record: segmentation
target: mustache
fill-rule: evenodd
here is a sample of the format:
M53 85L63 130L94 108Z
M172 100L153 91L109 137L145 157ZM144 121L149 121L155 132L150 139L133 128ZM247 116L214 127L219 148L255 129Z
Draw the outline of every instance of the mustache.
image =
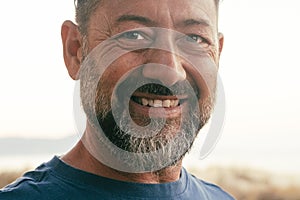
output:
M166 87L162 85L154 83L150 83L152 84L147 84L142 86L135 91L137 92L153 94L161 95L165 96L182 95L186 93L187 91L187 89L182 85L174 86L171 88Z
M199 92L198 88L192 87L190 83L186 80L179 82L178 82L173 85L169 87L163 85L160 81L153 80L139 79L135 79L129 78L125 80L118 86L117 91L118 94L128 94L130 91L129 87L133 93L132 88L136 88L134 92L138 92L152 94L166 96L173 96L180 95L195 94L197 98L198 96L199 98ZM137 85L141 85L141 86L137 88Z

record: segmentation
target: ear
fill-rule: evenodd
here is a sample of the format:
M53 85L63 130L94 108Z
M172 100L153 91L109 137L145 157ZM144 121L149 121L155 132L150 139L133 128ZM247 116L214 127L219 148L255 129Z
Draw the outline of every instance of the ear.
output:
M67 69L70 76L73 80L78 80L79 76L78 75L80 67L80 65L82 57L82 47L81 36L78 30L78 27L72 22L68 20L63 23L61 29L61 35L63 47L63 55L65 64Z
M220 56L223 48L224 40L224 35L222 33L218 33L219 47L219 58Z

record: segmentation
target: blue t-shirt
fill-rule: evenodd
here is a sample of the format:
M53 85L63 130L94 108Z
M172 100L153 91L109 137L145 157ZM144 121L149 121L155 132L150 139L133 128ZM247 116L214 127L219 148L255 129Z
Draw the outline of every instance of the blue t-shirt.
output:
M232 200L232 197L217 186L212 184L207 183L191 175L184 169L182 169L180 179L175 182L159 184L145 184L119 181L99 176L80 170L74 168L61 161L58 157L54 157L52 160L39 166L35 171L28 172L22 177L18 179L13 183L0 190L0 200L73 200L96 200L94 199L104 200L177 200Z

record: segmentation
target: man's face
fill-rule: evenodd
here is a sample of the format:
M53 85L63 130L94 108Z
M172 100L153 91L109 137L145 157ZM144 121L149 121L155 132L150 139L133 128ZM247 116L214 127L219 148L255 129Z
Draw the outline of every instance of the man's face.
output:
M97 120L106 137L116 146L126 151L137 153L147 153L163 149L167 145L170 156L176 162L188 151L200 129L208 120L213 106L219 56L219 41L217 31L217 13L214 1L192 0L181 1L173 0L125 0L121 1L115 0L107 0L102 2L90 19L90 23L88 28L87 45L84 50L85 60L87 64L83 64L81 72L81 95L84 108L89 118L89 112L96 112ZM96 91L91 91L91 85L97 80ZM95 94L95 99L89 98Z

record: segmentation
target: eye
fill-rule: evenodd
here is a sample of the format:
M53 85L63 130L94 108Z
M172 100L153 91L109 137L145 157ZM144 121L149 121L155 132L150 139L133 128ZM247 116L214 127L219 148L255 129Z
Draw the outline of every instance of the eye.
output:
M212 44L209 39L207 39L197 34L187 34L183 35L180 35L176 41L178 48L189 54L193 54L197 55L202 54L207 54L210 48L209 48Z
M130 32L126 32L120 35L120 38L124 38L132 40L142 40L146 38L142 35L142 33L138 31L128 31Z
M152 39L153 37L153 31L150 30L152 29L146 28L139 28L141 29L128 30L125 32L123 32L116 36L114 39L116 41L120 48L127 49L141 49L149 47L149 45L151 45L153 41Z
M205 39L204 40L201 36L192 34L193 35L187 35L186 40L190 42L201 44L201 43L206 42Z

